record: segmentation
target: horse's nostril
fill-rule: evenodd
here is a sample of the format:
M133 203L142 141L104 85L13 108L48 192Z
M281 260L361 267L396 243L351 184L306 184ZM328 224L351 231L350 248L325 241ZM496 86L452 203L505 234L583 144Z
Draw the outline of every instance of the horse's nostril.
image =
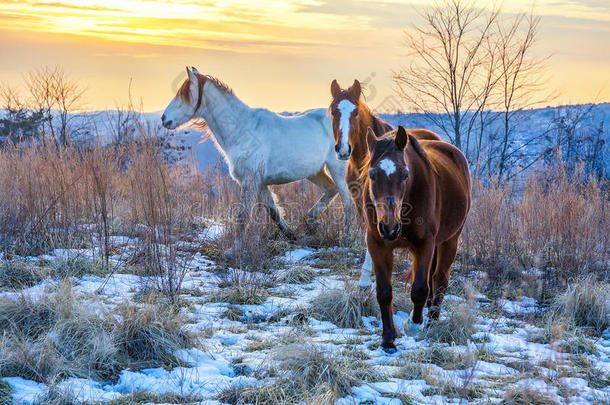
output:
M336 152L338 153L340 149L340 145L336 144L335 147L335 152Z
M173 122L173 120L169 120L169 121L165 123L166 128L167 127L171 127Z
M165 115L163 114L161 118L162 122L165 122Z
M391 236L392 239L396 239L399 236L401 229L400 223L396 225L396 226L393 230L390 236Z
M351 151L352 151L351 145L349 145L348 148L348 155L351 155Z

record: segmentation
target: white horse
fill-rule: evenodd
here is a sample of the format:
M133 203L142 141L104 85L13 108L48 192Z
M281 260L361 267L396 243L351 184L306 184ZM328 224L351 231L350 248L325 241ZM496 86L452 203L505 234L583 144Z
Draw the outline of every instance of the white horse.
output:
M317 109L293 116L282 116L265 109L251 108L243 102L224 84L214 77L200 74L196 69L187 67L188 77L161 117L164 128L173 129L197 118L203 118L212 133L212 138L227 161L231 176L241 185L240 206L237 222L244 227L257 197L268 210L271 217L287 236L293 235L282 217L269 186L288 183L306 178L322 189L323 195L309 211L307 222L310 227L316 229L318 217L339 192L345 215L345 235L351 235L352 201L345 179L346 162L337 159L334 149L334 140L330 121L325 109ZM233 250L240 247L243 229L238 234Z

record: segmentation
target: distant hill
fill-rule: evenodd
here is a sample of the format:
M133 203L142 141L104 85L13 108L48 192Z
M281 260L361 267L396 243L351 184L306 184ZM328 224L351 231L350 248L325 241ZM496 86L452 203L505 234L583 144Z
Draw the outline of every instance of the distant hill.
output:
M605 167L606 176L610 178L610 136L608 127L610 119L610 103L560 106L520 111L512 134L517 142L523 142L523 153L537 154L543 146L539 141L532 143L527 140L542 134L552 135L552 131L562 128L574 131L574 137L583 137L593 133L601 134L604 144L602 148L602 157ZM222 156L211 139L203 140L205 134L195 129L184 129L169 131L162 127L160 119L162 112L140 113L140 119L147 133L168 137L170 144L178 153L181 158L193 158L201 169L221 163L221 167L226 168ZM119 114L115 111L97 111L75 117L74 121L81 130L79 135L84 138L100 138L107 143L116 129ZM415 113L399 113L397 114L379 114L383 119L395 126L402 125L408 128L429 128L448 140L446 135L423 114ZM492 124L485 128L485 137L500 133L500 113L491 112ZM442 119L441 115L435 115L434 120ZM292 114L284 112L282 116Z

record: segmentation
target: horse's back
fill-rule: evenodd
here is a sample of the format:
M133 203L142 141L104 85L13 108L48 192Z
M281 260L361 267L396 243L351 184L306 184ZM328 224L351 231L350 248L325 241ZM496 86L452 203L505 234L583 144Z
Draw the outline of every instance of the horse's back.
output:
M422 140L420 143L426 153L435 172L437 188L437 196L440 200L441 218L442 227L439 232L441 239L452 236L457 231L461 230L471 205L471 178L467 160L459 148L447 142L435 140Z
M326 122L326 109L310 110L299 114L285 115L277 114L265 109L257 109L250 119L251 127L257 141L255 145L262 150L265 167L265 181L269 184L282 184L306 178L320 171L326 163L329 156L334 156L332 129L330 121Z
M408 129L407 132L408 134L412 135L419 140L442 141L442 140L439 135L427 129L421 129L417 128L419 129Z
M461 150L452 144L441 140L431 140L421 139L420 143L426 153L435 169L440 174L442 172L449 171L455 174L459 173L464 179L467 188L470 189L470 172L467 160Z

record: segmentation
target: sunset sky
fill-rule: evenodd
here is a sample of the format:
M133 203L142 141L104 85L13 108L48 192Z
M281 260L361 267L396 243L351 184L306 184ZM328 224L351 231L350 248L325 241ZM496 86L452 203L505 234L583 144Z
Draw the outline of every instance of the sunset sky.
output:
M243 100L251 106L266 107L276 111L295 111L328 105L330 81L335 77L345 86L357 78L371 83L370 103L376 105L392 92L391 73L410 61L403 46L404 32L420 20L418 12L432 1L422 0L386 0L374 2L362 0L292 0L282 1L260 0L183 0L173 1L151 0L39 0L0 0L0 81L19 84L25 71L44 65L60 65L88 89L86 96L86 109L107 109L126 103L130 78L133 97L142 99L145 112L163 109L173 96L179 81L185 77L184 66L192 65L227 82ZM536 0L534 10L542 17L540 37L535 49L537 55L553 55L549 63L550 87L559 91L559 96L552 104L610 101L610 0ZM531 10L531 0L505 0L504 11L509 13Z

